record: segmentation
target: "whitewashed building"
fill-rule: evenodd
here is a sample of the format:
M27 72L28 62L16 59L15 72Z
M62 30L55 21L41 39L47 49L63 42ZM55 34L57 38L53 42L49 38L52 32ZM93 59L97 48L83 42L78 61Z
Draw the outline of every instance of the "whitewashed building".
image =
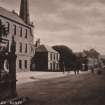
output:
M59 71L59 66L60 54L55 50L51 47L46 45L41 45L37 48L36 49L34 59L35 64L35 68L32 70L43 71Z

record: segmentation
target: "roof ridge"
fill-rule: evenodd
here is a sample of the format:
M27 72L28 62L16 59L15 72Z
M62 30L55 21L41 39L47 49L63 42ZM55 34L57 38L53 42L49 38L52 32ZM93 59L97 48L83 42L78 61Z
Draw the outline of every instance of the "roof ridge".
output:
M59 53L51 47L52 46L42 44L42 45L39 46L36 50L37 51L44 52L48 51L46 52L52 52Z

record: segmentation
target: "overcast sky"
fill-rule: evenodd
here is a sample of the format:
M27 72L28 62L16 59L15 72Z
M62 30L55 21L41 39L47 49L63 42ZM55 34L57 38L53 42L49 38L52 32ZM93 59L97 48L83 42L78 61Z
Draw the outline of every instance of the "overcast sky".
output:
M50 45L56 45L60 44L69 46L74 51L80 51L84 49L87 49L94 48L100 52L104 54L105 54L105 0L29 0L30 4L30 13L31 19L34 23L35 25L35 29L34 34L35 32L35 38L40 38L42 43L44 43ZM0 6L7 8L7 9L11 10L15 9L18 13L19 10L20 2L20 0L0 0Z

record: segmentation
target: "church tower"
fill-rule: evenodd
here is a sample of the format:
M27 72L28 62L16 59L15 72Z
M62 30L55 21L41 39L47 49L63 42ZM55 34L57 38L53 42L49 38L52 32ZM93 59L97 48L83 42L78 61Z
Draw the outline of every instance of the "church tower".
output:
M24 19L23 20L26 24L30 24L30 20L29 11L29 1L27 0L21 0L20 9L20 15L19 13L20 18Z

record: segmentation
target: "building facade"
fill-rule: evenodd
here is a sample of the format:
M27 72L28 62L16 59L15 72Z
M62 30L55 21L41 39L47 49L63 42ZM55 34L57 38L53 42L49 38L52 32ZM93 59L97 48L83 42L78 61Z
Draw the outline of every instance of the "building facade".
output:
M21 0L20 13L19 15L13 11L11 12L1 7L0 8L0 21L5 25L6 29L7 27L8 35L5 37L2 38L10 40L9 41L9 50L10 52L10 47L12 38L14 35L14 38L16 42L16 53L17 57L16 64L16 71L29 71L30 69L31 58L32 58L34 53L33 44L33 26L30 22L29 15L29 7L28 7L29 5L27 0Z
M41 45L37 48L36 48L34 60L35 64L35 69L33 70L44 71L59 71L59 64L60 54L51 47L50 46L42 45Z

